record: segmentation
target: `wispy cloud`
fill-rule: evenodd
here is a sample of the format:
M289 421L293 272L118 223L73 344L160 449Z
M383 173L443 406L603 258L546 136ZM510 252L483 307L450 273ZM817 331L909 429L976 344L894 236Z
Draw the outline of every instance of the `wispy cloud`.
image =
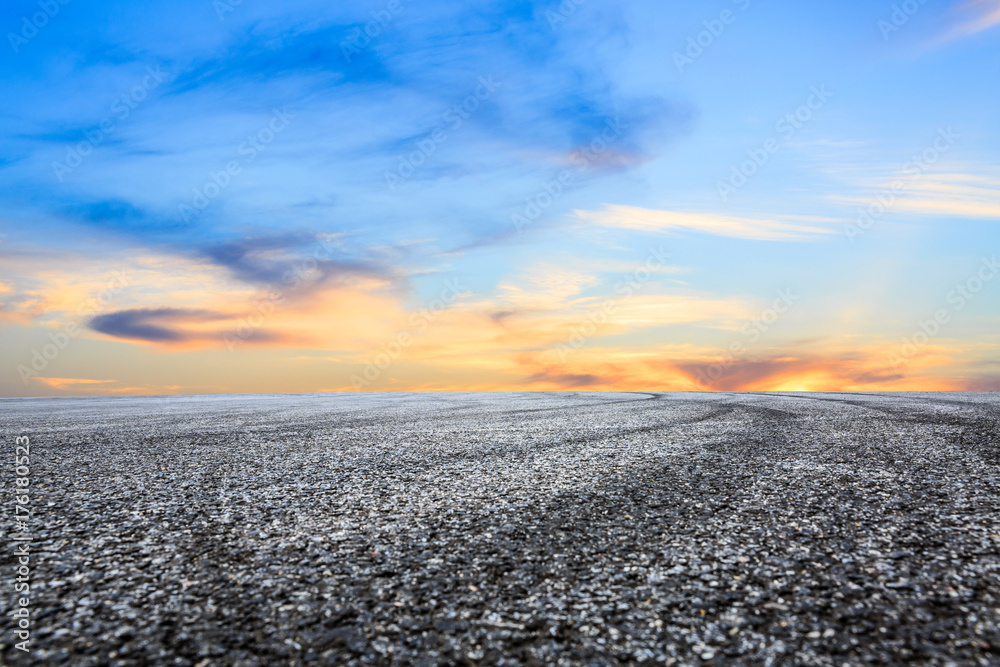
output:
M313 234L287 233L278 235L244 238L207 246L199 252L211 261L230 270L237 279L252 284L260 284L286 288L286 296L299 295L326 287L341 285L353 279L372 279L397 288L405 288L406 280L396 268L376 259L363 259L351 257L328 239Z
M766 241L793 241L813 239L834 233L832 229L816 224L837 222L831 219L794 217L756 218L740 217L709 213L646 209L632 206L606 205L602 211L575 211L576 215L582 220L604 227L656 233L675 231L690 231L720 236Z
M941 42L962 37L973 35L992 28L1000 24L1000 0L970 0L956 10L957 17L952 24L941 37Z
M921 178L918 184L898 197L894 197L890 207L895 211L908 212L923 216L931 215L964 218L988 218L1000 220L1000 178L972 173L943 173ZM870 204L880 192L888 191L892 186L892 182L879 182L870 188L868 193L853 195L834 194L831 199L857 205Z
M17 293L11 285L0 282L0 322L9 321L27 323L44 314L48 305L44 298L37 295Z
M944 174L921 181L920 186L911 195L900 198L899 209L917 213L979 218L992 218L1000 220L1000 179L989 178L970 174Z

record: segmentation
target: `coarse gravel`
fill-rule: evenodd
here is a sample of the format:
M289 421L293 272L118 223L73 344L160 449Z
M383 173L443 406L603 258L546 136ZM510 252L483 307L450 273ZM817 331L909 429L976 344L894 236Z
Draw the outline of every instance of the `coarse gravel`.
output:
M1000 664L1000 394L996 393L549 393L327 394L28 399L0 399L0 427L5 445L3 527L13 532L14 437L31 439L31 654L14 649L13 551L9 538L0 607L5 622L0 643L2 664L141 665L432 665L789 664Z

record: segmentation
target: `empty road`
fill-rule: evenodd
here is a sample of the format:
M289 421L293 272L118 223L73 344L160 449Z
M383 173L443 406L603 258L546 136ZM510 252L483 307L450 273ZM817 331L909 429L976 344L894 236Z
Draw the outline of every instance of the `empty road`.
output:
M15 649L14 550L9 538L1 599L3 664L141 665L407 664L763 664L1000 664L1000 394L451 393L447 394L341 394L0 400L0 425L5 445L3 522L6 533L14 532L14 438L30 437L31 654Z

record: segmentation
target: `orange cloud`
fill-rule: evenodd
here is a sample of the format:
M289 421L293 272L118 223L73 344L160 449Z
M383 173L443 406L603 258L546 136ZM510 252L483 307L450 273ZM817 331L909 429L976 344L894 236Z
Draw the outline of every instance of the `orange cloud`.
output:
M520 353L510 359L516 380L497 385L495 389L570 390L750 391L925 391L970 390L997 381L989 377L958 377L940 374L946 369L954 372L953 358L941 351L930 350L905 367L893 368L888 362L890 346L876 345L849 352L831 350L809 356L765 355L744 359L732 359L689 345L675 345L642 350L601 347L585 347L561 358L550 351Z
M175 385L160 386L156 385L144 385L138 386L122 384L117 380L103 380L84 378L55 378L38 376L30 378L52 389L79 394L107 395L112 394L140 395L178 393L183 387Z
M52 388L60 390L81 389L81 385L88 385L114 383L116 380L100 380L80 378L57 378L33 377L32 379L40 382Z

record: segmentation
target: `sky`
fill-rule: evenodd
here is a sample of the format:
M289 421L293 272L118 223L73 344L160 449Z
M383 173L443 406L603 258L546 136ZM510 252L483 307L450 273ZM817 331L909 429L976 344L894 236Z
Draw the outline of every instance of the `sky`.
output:
M1000 27L1000 0L808 3L747 0L671 3L636 0L617 2L344 2L216 0L153 2L9 1L0 12L0 302L1 396L387 391L694 390L801 391L1000 390Z

